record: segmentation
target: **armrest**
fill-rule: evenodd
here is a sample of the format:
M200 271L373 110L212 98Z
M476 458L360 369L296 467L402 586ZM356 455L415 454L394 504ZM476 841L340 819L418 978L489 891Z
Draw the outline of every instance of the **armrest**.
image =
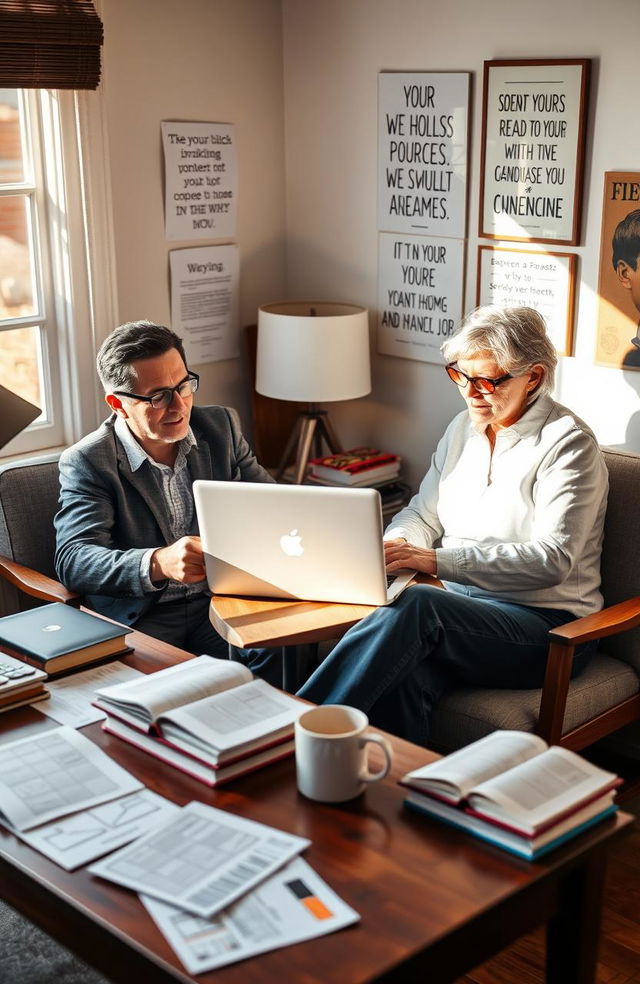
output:
M592 614L557 627L549 632L550 639L564 646L574 646L594 639L603 638L636 627L640 622L640 597L635 597Z
M536 731L550 744L558 743L562 736L567 696L570 680L575 647L583 643L623 632L640 624L640 597L636 597L558 627L549 632L550 643Z
M28 595L50 602L79 605L81 600L81 595L66 589L61 583L25 566L13 561L6 557L0 555L0 576Z

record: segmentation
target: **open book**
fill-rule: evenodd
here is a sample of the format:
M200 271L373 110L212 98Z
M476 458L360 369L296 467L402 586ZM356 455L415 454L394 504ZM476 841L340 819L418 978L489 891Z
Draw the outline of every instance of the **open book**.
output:
M213 785L216 777L208 774L210 770L225 770L227 777L280 756L286 750L279 745L287 743L286 753L291 752L294 723L304 704L257 678L243 664L202 655L186 662L136 679L98 690L94 704L107 714L106 730L201 778L203 770L187 769L183 755L205 767L204 773ZM242 760L242 766L239 770L227 768ZM254 764L247 761L250 756L257 759ZM268 749L273 749L273 755L266 754Z
M407 804L449 820L481 835L493 826L493 839L498 838L497 828L501 828L525 842L529 852L553 843L559 836L574 833L585 823L594 822L615 809L613 802L620 780L613 774L600 769L569 750L555 746L549 747L540 737L523 732L497 731L482 739L429 765L408 773L401 781L412 790ZM479 824L470 823L471 818L477 819Z

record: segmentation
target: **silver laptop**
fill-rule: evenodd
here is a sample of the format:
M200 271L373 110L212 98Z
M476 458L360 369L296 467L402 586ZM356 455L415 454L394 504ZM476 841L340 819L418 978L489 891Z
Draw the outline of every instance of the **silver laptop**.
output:
M208 583L212 593L348 603L381 606L393 601L412 579L415 572L403 572L388 585L384 562L380 497L375 489L363 489L195 480L193 487L200 533L204 550Z

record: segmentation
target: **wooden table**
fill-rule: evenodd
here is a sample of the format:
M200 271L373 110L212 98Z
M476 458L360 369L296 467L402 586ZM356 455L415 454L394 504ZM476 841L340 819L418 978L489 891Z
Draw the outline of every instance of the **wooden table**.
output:
M341 637L348 629L375 610L374 606L236 596L214 595L211 600L210 619L215 629L228 643L242 648L263 647L281 647L283 651L283 686L293 693L304 680L300 647L312 645ZM418 574L418 582L443 587L438 578Z
M528 864L445 826L406 811L396 781L405 772L436 757L432 753L391 736L395 759L391 775L353 802L339 806L321 806L304 799L296 791L293 760L274 764L214 791L91 725L82 731L153 790L183 805L194 798L312 839L304 857L361 916L359 925L193 978L187 974L134 893L89 875L86 868L67 873L0 827L0 882L4 899L116 982L199 982L203 984L264 984L303 981L307 984L359 984L363 982L450 982L533 928L548 920L548 981L557 984L586 984L594 979L603 880L608 846L633 822L627 814L617 814L538 863ZM126 661L147 672L186 658L187 654L132 632L133 652ZM53 724L29 707L0 716L0 742L48 728Z

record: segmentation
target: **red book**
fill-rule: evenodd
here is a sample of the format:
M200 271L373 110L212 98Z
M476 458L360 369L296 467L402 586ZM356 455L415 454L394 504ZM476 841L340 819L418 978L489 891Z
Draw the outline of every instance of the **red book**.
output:
M368 447L358 447L344 452L315 458L310 460L310 468L311 474L343 484L354 484L368 477L374 480L392 477L398 474L401 460L399 455Z

